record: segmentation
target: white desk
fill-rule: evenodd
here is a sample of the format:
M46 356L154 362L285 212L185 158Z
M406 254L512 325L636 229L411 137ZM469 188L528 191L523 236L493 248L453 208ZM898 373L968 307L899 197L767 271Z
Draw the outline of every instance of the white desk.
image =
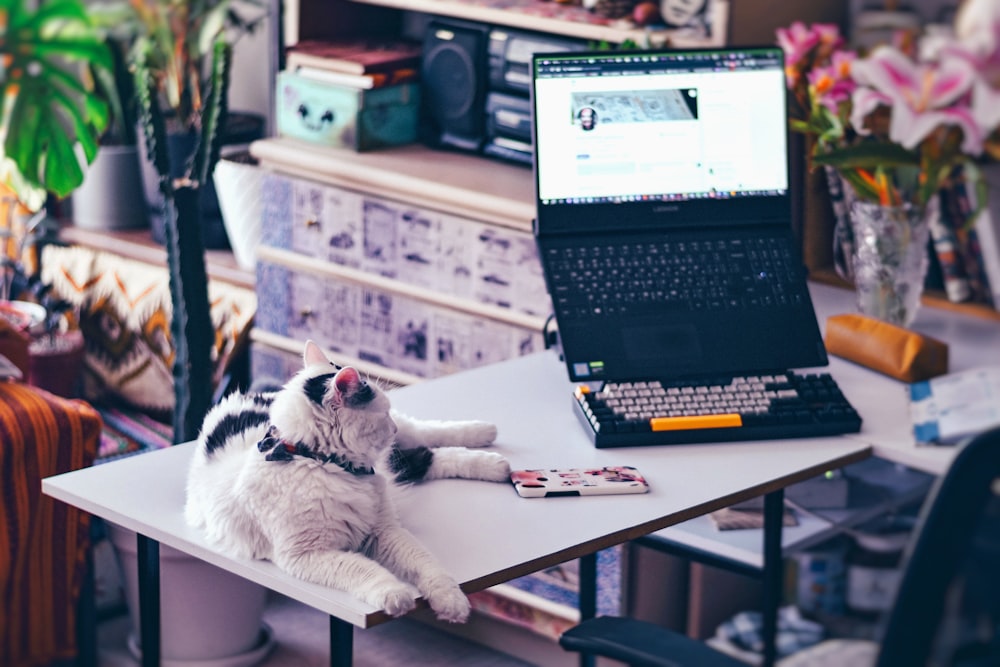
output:
M941 474L950 463L955 449L948 447L919 446L915 444L909 418L908 385L839 358L832 357L828 370L835 378L848 398L863 417L862 431L855 436L873 445L876 456L934 474ZM935 308L923 307L918 312L911 329L949 344L949 370L953 372L986 365L1000 365L1000 321ZM826 318L831 315L855 311L853 291L811 284L811 291L821 331L825 328Z
M448 479L406 489L399 503L403 522L470 593L614 545L755 496L781 497L779 491L789 484L869 456L872 448L862 439L839 437L800 440L601 450L593 448L571 410L571 388L563 366L552 353L541 353L396 390L392 394L393 403L402 411L425 418L478 418L496 423L500 427L496 450L508 457L513 467L635 465L647 476L652 490L645 495L536 499L521 499L510 485ZM198 533L184 523L182 514L185 476L192 445L182 445L43 480L43 492L161 543L206 560L331 615L332 634L348 644L347 649L332 647L333 662L350 662L350 626L368 627L386 619L384 614L348 595L287 576L269 562L235 560L210 548ZM149 639L143 628L143 647L158 647L158 638ZM143 656L155 665L155 650L149 649ZM776 555L780 563L780 527ZM140 556L140 566L153 567Z
M831 373L863 419L861 433L846 436L871 444L874 456L920 471L935 475L943 473L953 459L954 447L917 446L913 436L909 414L909 385L836 357L831 357L829 366L818 370ZM645 543L651 547L698 557L747 574L758 574L763 565L759 531L733 531L722 533L715 529L706 515L656 532ZM949 344L949 371L958 371L984 365L1000 365L1000 321L924 306L918 312L911 329ZM831 536L830 523L808 516L799 516L799 526L784 529L782 547L785 555L803 549ZM854 293L849 290L814 284L810 286L821 331L825 328L826 317L840 313L855 312ZM851 511L851 522L859 522L873 515L869 512ZM841 520L847 519L847 512L823 511L824 515ZM917 500L918 496L909 495L899 499L904 502ZM906 470L896 470L895 475L901 479L907 475Z

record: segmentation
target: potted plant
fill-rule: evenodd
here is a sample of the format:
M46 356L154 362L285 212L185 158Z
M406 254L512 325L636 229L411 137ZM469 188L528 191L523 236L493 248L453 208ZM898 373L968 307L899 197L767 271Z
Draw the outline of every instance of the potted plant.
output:
M106 44L92 24L81 0L56 0L40 3L32 9L22 0L8 0L0 10L0 54L3 66L0 70L0 94L3 98L0 113L0 136L2 142L0 182L30 212L41 210L49 193L63 199L83 181L85 166L92 162L98 151L98 139L107 126L109 117L108 104L94 86L89 69L108 70L111 66L111 56Z
M946 291L955 302L968 299L970 295L951 288L957 241L979 212L945 223L941 203L942 193L972 192L979 208L988 200L978 166L983 154L995 153L1000 145L1000 89L988 78L989 66L1000 54L995 37L1000 18L995 0L975 0L962 5L969 18L967 30L957 30L951 35L922 35L919 40L879 46L864 56L843 48L844 40L834 25L794 23L776 34L786 54L786 72L797 112L790 127L808 136L810 164L825 167L832 182L844 185L843 198L854 202L838 219L834 235L838 272L854 281L860 312L907 327L918 309L928 263L927 242L931 238L944 272Z
M37 274L37 250L52 228L44 210L49 197L64 198L82 183L86 166L92 162L98 151L98 138L108 125L108 103L95 86L90 72L103 72L111 67L111 56L99 32L92 25L81 0L56 0L36 4L18 0L8 0L0 10L0 193L0 226L3 292L0 296L6 310L28 312L28 334L35 335L39 326L55 331L56 314L45 310L46 305L56 307L54 302L25 301L18 296L30 297L33 275Z
M0 277L0 314L24 334L26 354L19 365L28 383L64 397L76 397L78 392L78 383L84 355L84 341L82 333L70 317L72 304L53 294L51 285L44 283L37 272L31 274L21 260L4 255ZM34 215L20 239L16 254L19 258L25 256L24 246L41 245L40 240L51 242L50 231L43 211Z
M158 188L164 199L165 240L174 310L171 331L176 351L174 371L175 385L174 442L189 441L196 436L213 397L210 357L213 327L210 319L201 224L201 201L219 157L222 129L228 110L227 100L234 38L256 26L235 13L229 0L203 0L181 3L164 0L135 0L130 6L146 29L136 37L131 52L145 153L156 172ZM191 148L178 150L183 143Z
M173 370L174 386L173 443L195 439L212 401L213 383L211 357L214 329L210 315L201 224L201 198L219 158L221 128L226 116L232 45L225 27L246 30L248 25L232 13L229 0L172 1L168 0L135 0L127 7L145 27L137 32L129 55L136 88L142 143L146 158L155 170L157 191L162 195L164 232L173 309L170 334L175 352ZM240 654L222 656L232 659L258 655L262 646L247 647L241 638L259 634L265 589L236 577L228 580L215 571L206 578L177 572L197 559L167 552L161 559L161 582L168 582L172 600L185 608L181 615L193 621L185 632L178 633L184 659L217 660L231 648ZM110 529L127 581L132 581L136 567L132 552L137 539L122 528ZM245 622L238 627L218 627L219 612L207 605L208 601L224 601L253 613L226 613ZM190 143L188 154L178 159L178 144ZM226 649L211 648L212 655L201 650L207 646L217 647L222 639ZM164 644L163 657L171 657L173 649ZM138 621L134 599L129 605ZM190 648L197 647L199 656L191 656ZM211 581L214 588L206 588L203 581Z
M105 36L112 58L113 67L110 71L92 67L92 74L97 87L105 95L110 107L110 118L108 126L100 139L101 148L86 174L84 181L74 192L72 198L72 218L75 225L83 228L110 230L148 227L145 196L140 168L142 164L137 138L138 122L137 106L133 79L127 60L130 39L109 31Z
M229 50L242 35L252 32L268 14L262 10L247 18L236 10L232 0L199 0L180 2L176 0L113 0L92 4L90 12L96 23L118 39L129 44L128 61L133 70L140 65L147 72L156 91L153 98L164 118L166 156L170 179L184 178L191 172L192 162L201 140L212 75L215 43L224 42ZM264 120L247 114L230 113L224 93L220 115L214 121L220 143L245 143L262 135ZM141 163L147 209L154 240L165 244L165 202L160 186L161 166L146 158ZM202 234L205 245L215 248L228 247L210 178L207 186L201 189L199 203L202 214ZM138 139L142 156L150 155L150 148L145 145L146 135L140 131ZM258 8L266 6L258 0L245 0L239 6ZM229 71L223 73L228 91Z
M54 394L70 398L79 396L79 383L85 351L83 334L70 317L72 304L52 294L52 285L42 282L36 275L28 278L28 289L33 298L32 302L40 305L45 310L39 327L33 331L28 350L28 384L42 388Z

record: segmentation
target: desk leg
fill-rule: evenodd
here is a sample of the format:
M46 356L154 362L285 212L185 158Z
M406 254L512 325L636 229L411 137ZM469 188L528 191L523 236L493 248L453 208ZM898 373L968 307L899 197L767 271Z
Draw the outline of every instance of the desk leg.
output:
M780 489L766 495L764 500L763 591L763 603L762 607L763 625L762 629L764 646L763 657L763 667L772 667L776 660L777 615L783 592L783 573L782 538L784 507L784 490Z
M581 621L596 617L597 597L597 553L592 553L580 558L578 578L579 582L579 608ZM595 659L593 655L580 654L580 667L594 667Z
M140 620L140 641L142 657L142 667L159 667L161 650L160 641L160 583L159 542L137 533L137 547Z
M330 661L331 667L351 667L353 660L353 626L349 623L330 615Z

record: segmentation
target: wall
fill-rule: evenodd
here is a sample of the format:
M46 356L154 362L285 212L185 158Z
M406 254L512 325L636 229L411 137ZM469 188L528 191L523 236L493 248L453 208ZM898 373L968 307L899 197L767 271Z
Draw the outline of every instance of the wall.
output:
M229 99L230 110L251 112L263 115L267 120L267 135L274 135L273 107L274 81L277 70L278 56L278 30L281 24L280 15L282 3L278 0L264 0L270 4L270 15L263 25L255 33L242 36L236 43L234 48L233 69ZM245 2L241 1L236 4L248 15L260 10Z

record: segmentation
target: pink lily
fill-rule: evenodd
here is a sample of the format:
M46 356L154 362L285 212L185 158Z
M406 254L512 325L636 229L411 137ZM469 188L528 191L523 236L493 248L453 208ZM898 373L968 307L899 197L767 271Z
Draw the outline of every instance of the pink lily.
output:
M812 25L812 30L819 38L820 43L827 52L832 52L843 45L844 40L840 32L839 27L835 24L826 24L818 23Z
M820 35L810 29L802 21L796 21L787 28L780 28L776 30L777 42L785 53L786 66L791 67L798 66L806 56L820 41Z
M955 34L958 39L954 51L959 57L966 57L977 73L977 80L974 85L971 104L976 121L988 132L1000 128L1000 3L995 0L965 0L955 18Z
M869 130L866 126L865 119L880 106L892 107L893 101L890 97L872 88L866 87L857 87L853 93L850 123L859 134L865 135L869 134Z
M959 41L973 57L977 68L992 87L1000 87L1000 4L995 0L965 0L961 5L955 19L955 33Z
M827 67L819 67L813 70L808 76L809 82L813 90L815 98L832 112L836 114L841 103L848 100L857 86L851 76L851 67L856 57L854 53L838 51L831 56L831 64Z
M976 155L982 152L984 136L970 109L962 100L972 89L976 74L967 61L955 58L948 58L939 63L915 63L893 47L877 47L868 58L854 62L852 76L859 85L869 87L889 98L893 109L889 131L890 139L909 149L914 148L940 125L957 125L963 132L963 152ZM862 96L861 102L866 105L872 103Z

